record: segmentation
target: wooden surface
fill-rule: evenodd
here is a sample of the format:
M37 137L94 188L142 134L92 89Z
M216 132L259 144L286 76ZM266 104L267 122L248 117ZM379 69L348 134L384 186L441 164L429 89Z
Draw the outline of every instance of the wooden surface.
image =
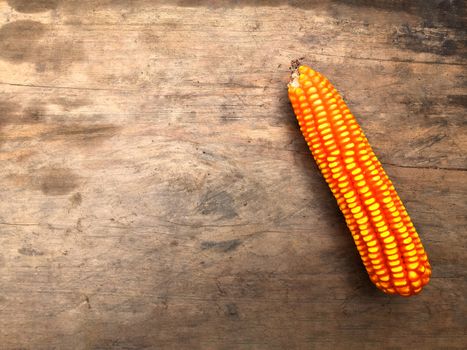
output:
M0 0L0 281L0 349L465 349L467 345L466 270L467 161L465 12L461 1L254 1ZM286 94L289 62L298 57L330 78L345 97L396 186L422 238L434 269L432 280L421 295L408 299L383 295L370 282L336 204L312 160L296 124Z

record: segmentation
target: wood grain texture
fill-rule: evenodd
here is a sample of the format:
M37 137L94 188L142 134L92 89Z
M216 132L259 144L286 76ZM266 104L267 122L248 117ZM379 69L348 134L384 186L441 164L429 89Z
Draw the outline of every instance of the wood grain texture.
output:
M466 288L467 163L465 10L461 1L279 1L9 0L0 2L0 241L0 342L2 349L461 349L467 345ZM344 96L396 186L422 238L433 267L433 279L421 295L408 299L384 295L370 283L343 219L302 138L287 99L288 63L304 55L304 61L330 78Z

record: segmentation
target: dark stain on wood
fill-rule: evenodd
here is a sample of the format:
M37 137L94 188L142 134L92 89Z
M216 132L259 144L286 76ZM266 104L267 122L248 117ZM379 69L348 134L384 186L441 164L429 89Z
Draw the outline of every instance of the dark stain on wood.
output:
M73 146L84 147L95 147L100 145L106 140L111 138L118 134L118 133L121 128L112 124L106 124L102 125L96 124L75 124L67 125L68 124L54 128L46 132L42 136L43 140L48 141L46 140L52 141L56 140L63 141Z
M413 51L431 53L444 56L451 56L457 54L458 45L455 40L448 37L446 32L424 28L415 28L407 24L398 27L393 33L391 40L393 44L401 48Z
M204 215L216 215L224 219L230 219L235 217L238 215L235 208L235 202L231 194L225 191L220 191L218 192L209 192L205 194L201 200L201 204L197 208L200 213Z
M0 131L3 126L4 126L8 124L14 123L18 120L21 107L20 105L14 102L6 100L0 100Z
M40 256L44 255L44 252L28 246L29 247L23 247L19 249L18 248L18 253L22 254L20 255L31 256Z
M41 101L34 100L26 104L22 110L21 107L18 103L9 101L0 101L0 128L9 124L34 124L38 123L42 121L45 114L45 107Z
M239 314L237 305L234 303L229 303L225 305L225 314L230 318L236 319L239 318Z
M45 168L35 169L32 173L34 174L25 174L11 173L5 176L5 180L11 185L22 190L27 190L40 191L45 194L53 196L56 195L62 195L67 194L77 188L80 183L80 177L71 170L66 168L54 167L43 167Z
M114 337L109 339L104 339L100 340L98 344L95 344L89 349L94 350L107 350L111 349L118 350L150 350L155 348L148 343L147 337L142 336L135 339L118 339L118 335ZM129 331L126 327L124 331ZM115 331L118 332L117 328Z
M221 107L223 112L220 116L220 121L224 123L231 123L242 119L238 116L236 111L233 109L227 104L222 104Z
M57 135L71 136L73 137L75 136L79 138L85 137L88 138L94 138L111 137L115 135L115 133L119 128L114 125L83 125L80 124L76 125L72 125L58 128L53 132Z
M121 127L111 124L70 124L66 123L57 127L52 118L47 119L47 114L46 105L40 100L33 99L26 102L22 108L18 103L8 100L0 100L0 144L6 141L15 141L40 140L43 142L51 142L60 141L76 147L96 147L102 144L106 140L113 137L119 133ZM57 97L52 99L54 103L64 107L62 108L70 110L86 106L91 102L86 98ZM31 136L16 136L16 132L13 127L6 131L5 126L18 125L24 130L28 130L32 132Z
M424 5L432 8L436 8L436 2L440 1L432 0L423 1L417 0L394 0L390 1L384 0L336 0L337 3L345 4L351 6L365 7L369 7L391 11L397 11L410 12L420 10L420 8L424 6L423 2L427 4Z
M199 1L193 0L180 0L176 3L180 6L189 7L199 7L199 6L215 8L222 7L236 7L240 8L245 7L253 7L258 5L272 7L286 6L287 5L293 7L305 9L315 7L318 5L318 2L313 0L264 0L259 2L255 0L219 0L221 1L213 0L203 0Z
M228 252L237 249L237 247L241 245L242 241L238 239L233 239L235 240L219 241L202 241L201 244L201 249L203 250L212 249L224 252Z
M39 178L39 185L41 190L44 194L53 196L58 195L62 195L67 194L76 189L79 185L79 177L75 174L69 169L63 168L52 168L41 171L42 173Z
M2 25L0 29L0 58L15 63L22 63L27 62L35 64L37 73L53 70L58 71L64 71L74 62L82 60L84 56L81 44L71 41L69 36L59 35L53 25L48 25L32 20L19 20Z
M80 192L77 192L70 197L70 201L73 207L77 207L77 206L81 205L82 201L82 196Z
M465 108L467 108L467 95L449 95L447 96L450 104L451 104Z
M28 105L23 111L22 116L20 120L21 123L26 124L35 124L41 122L43 122L43 119L46 113L45 111L45 107L43 105L40 101L34 101Z
M172 0L110 0L90 1L77 3L76 1L68 0L61 0L61 5L70 10L82 9L83 7L90 8L90 7L97 8L129 8L130 5L134 7L151 4L152 5L167 5L185 7L225 8L239 8L260 6L271 7L288 6L296 8L307 9L315 7L319 5L319 1L313 0L264 0L260 1L254 0Z
M440 25L457 28L463 28L465 21L465 2L462 0L396 0L389 1L385 0L336 0L335 2L339 4L343 4L356 7L361 7L362 9L369 8L388 11L392 12L396 11L416 15L423 19L424 24L431 27Z
M81 107L89 106L93 103L90 99L82 97L72 97L62 96L58 96L51 99L50 98L50 103L61 106L65 111L69 111L77 109Z
M5 100L0 100L0 148L5 141L7 135L4 133L3 129L8 125L12 123L16 123L20 116L20 112L21 106L13 102Z
M448 127L449 124L453 125L462 124L463 118L450 118L449 120L441 115L439 111L441 107L444 103L435 97L430 97L421 95L417 100L412 97L405 97L401 99L407 109L409 119L415 115L424 116L424 126L426 129L436 127L438 132L442 131L442 129Z
M426 149L431 147L442 140L446 137L446 135L442 133L437 133L432 135L414 140L410 142L410 145L412 149L416 149L419 151Z
M0 58L19 63L26 61L35 61L37 53L38 41L43 37L47 30L47 26L39 22L31 20L20 20L4 24L0 29Z
M56 9L60 0L7 0L8 4L18 12L27 13L36 13Z

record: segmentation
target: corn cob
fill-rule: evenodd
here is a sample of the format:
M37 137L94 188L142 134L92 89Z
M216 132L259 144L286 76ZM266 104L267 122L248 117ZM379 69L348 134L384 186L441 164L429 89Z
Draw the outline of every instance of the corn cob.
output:
M427 284L431 275L431 268L418 235L395 189L375 155L366 137L340 95L325 77L307 66L301 65L292 73L292 80L288 86L288 94L301 130L310 149L344 216L362 260L372 282L385 293L409 296L419 293L423 286Z

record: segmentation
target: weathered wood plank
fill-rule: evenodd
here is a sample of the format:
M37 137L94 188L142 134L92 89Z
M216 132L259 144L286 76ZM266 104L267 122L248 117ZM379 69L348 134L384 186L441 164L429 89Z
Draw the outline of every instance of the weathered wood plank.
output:
M467 183L465 106L466 86L465 14L461 2L311 1L121 1L0 0L0 204L0 342L5 349L280 349L443 348L462 349L466 342L465 296ZM434 269L433 281L420 296L408 300L381 295L368 280L345 224L298 131L286 94L289 60L305 56L305 61L328 76L348 101L397 187L423 239Z

